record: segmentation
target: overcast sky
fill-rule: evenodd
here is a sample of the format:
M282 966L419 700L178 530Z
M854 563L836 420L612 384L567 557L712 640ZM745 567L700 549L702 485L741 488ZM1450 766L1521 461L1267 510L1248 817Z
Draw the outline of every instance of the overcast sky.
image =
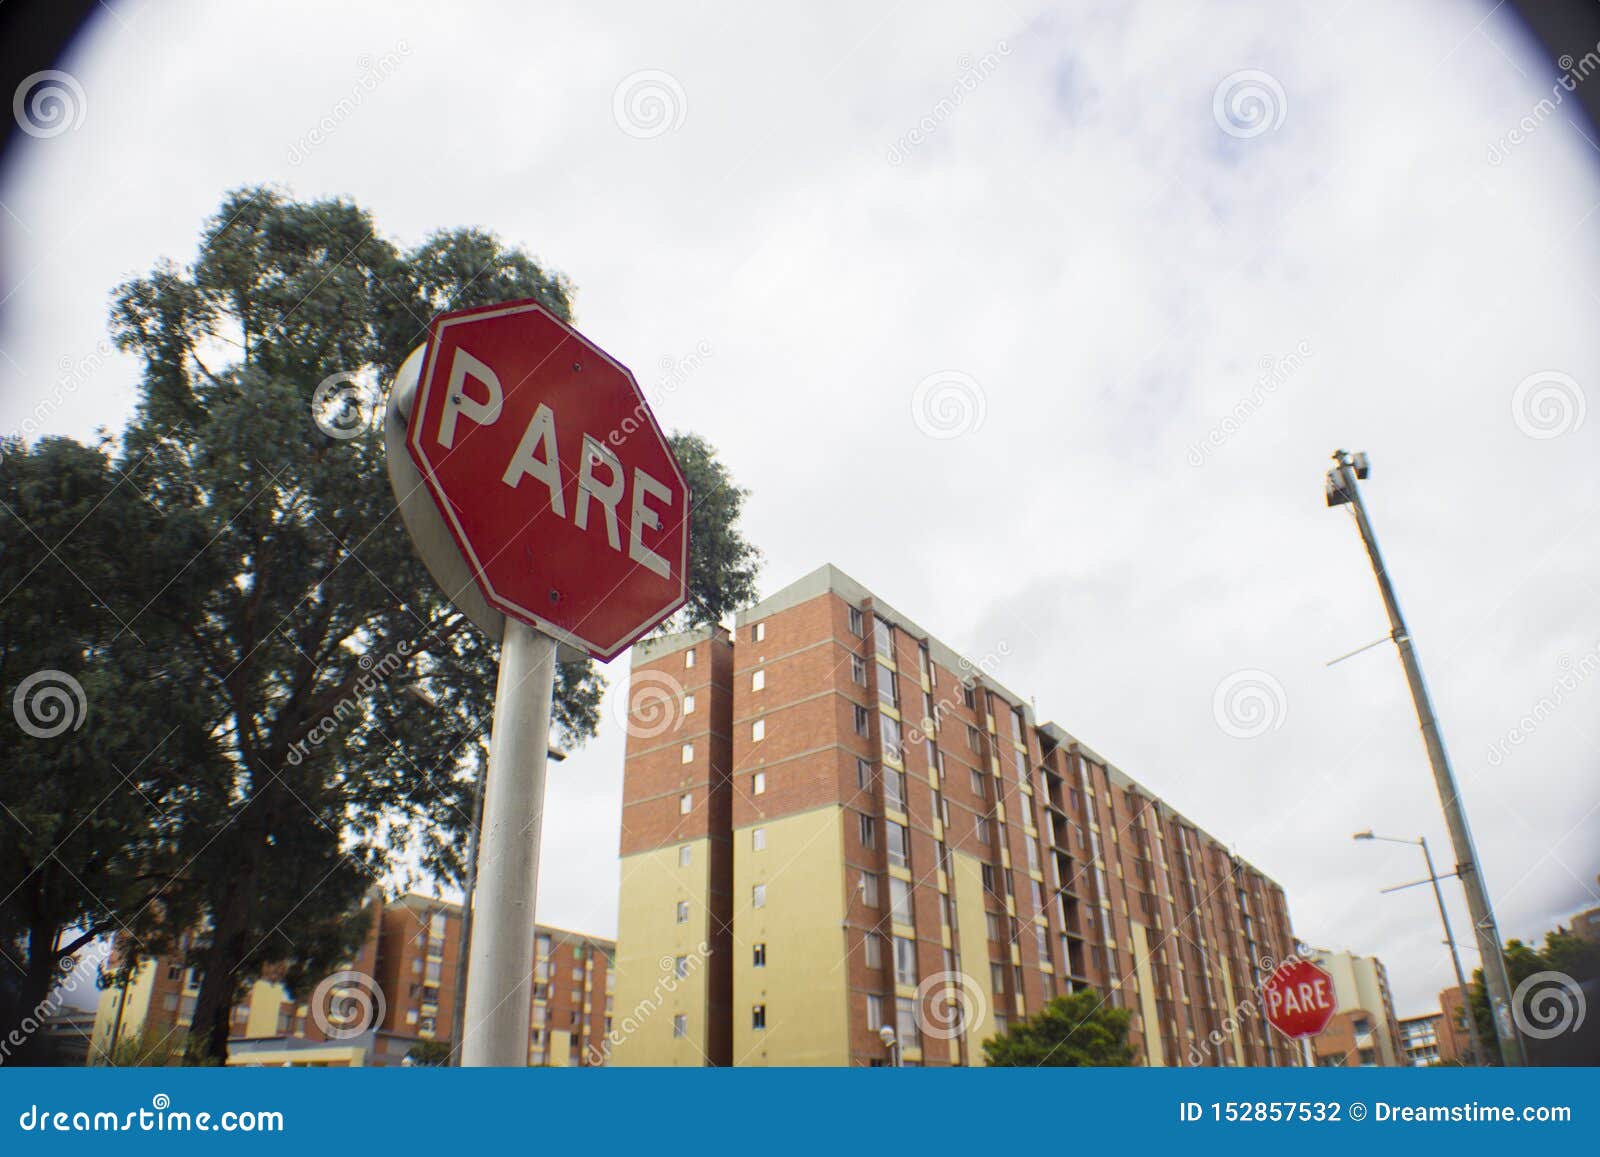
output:
M656 401L661 424L709 436L751 495L744 529L766 554L765 592L830 560L968 655L1008 652L996 676L1283 884L1299 937L1384 959L1403 1015L1428 1010L1451 977L1428 889L1377 894L1423 873L1415 849L1350 842L1354 830L1427 837L1449 864L1448 841L1399 664L1391 646L1325 665L1388 630L1351 518L1322 504L1321 476L1336 446L1370 452L1369 502L1432 686L1505 934L1532 937L1600 897L1600 530L1596 463L1600 461L1600 150L1570 97L1544 115L1535 106L1559 87L1508 9L1472 3L1188 5L736 5L141 4L113 1L67 60L71 127L21 143L0 180L0 427L76 434L122 426L134 401L137 365L103 347L109 290L164 256L191 260L201 224L230 187L274 181L300 197L350 195L402 244L445 226L487 226L574 279L579 327L651 384L697 348L703 362ZM539 912L543 921L608 935L615 930L622 735L609 708L601 737L552 772Z

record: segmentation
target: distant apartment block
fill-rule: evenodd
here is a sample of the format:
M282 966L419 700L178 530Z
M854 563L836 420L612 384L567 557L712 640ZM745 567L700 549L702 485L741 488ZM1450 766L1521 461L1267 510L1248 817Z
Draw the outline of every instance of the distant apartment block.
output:
M400 1065L419 1042L450 1042L456 1030L461 910L456 904L419 895L407 895L391 902L374 895L367 903L373 921L367 939L345 970L352 975L335 985L291 999L281 985L267 979L257 981L233 1011L229 1065L346 1067ZM534 944L529 1065L591 1065L604 1063L611 999L613 942L540 925ZM129 988L103 991L89 1045L91 1064L132 1050L146 1052L146 1060L162 1064L174 1049L181 1051L193 1015L200 977L180 960L157 958L142 962Z
M1088 987L1131 1015L1131 1041L1145 1065L1297 1065L1298 1049L1272 1032L1257 1011L1261 975L1295 945L1282 888L1060 726L1036 720L1031 704L993 679L995 656L968 660L838 569L827 565L737 616L734 633L707 627L634 647L622 818L617 1008L611 1060L622 1065L982 1065L981 1043L1060 995Z
M1392 997L1385 968L1377 958L1318 949L1313 955L1314 961L1332 975L1337 1001L1336 1013L1328 1028L1312 1041L1316 1064L1326 1067L1363 1066L1395 1066L1406 1064L1400 1028L1394 1012Z
M1404 1063L1417 1067L1472 1063L1471 1040L1466 1002L1459 986L1440 991L1440 1011L1402 1019L1398 1023Z

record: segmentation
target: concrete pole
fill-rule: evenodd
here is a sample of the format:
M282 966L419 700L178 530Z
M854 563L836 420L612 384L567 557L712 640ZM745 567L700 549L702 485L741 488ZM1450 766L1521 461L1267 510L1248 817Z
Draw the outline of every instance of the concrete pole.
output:
M1505 965L1501 941L1487 889L1479 869L1472 837L1415 651L1365 509L1354 466L1353 456L1342 450L1335 453L1337 481L1352 508L1382 596L1412 696L1457 863L1457 876L1462 882L1480 954L1494 1022L1504 1063L1515 1067L1525 1063L1522 1046L1511 1013L1511 988Z
M1488 1065L1488 1058L1480 1040L1478 1027L1470 1005L1470 990L1467 983L1459 952L1453 938L1453 934L1439 881L1425 837L1419 837L1418 842L1421 846L1436 899L1459 988L1462 994L1473 1055L1473 1063L1477 1065Z
M479 914L472 927L461 1057L463 1066L526 1066L528 1060L538 864L556 655L556 641L509 616L505 621L484 791L484 811L477 858L476 899Z

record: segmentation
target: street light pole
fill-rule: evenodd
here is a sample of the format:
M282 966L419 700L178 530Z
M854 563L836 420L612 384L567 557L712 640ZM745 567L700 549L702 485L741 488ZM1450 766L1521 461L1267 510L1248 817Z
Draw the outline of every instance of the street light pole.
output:
M1488 1060L1470 1004L1470 994L1458 948L1453 938L1453 934L1439 881L1425 837L1415 840L1378 836L1370 831L1356 834L1355 839L1379 840L1420 846L1428 869L1428 877L1434 892L1447 944L1463 1001L1474 1064L1487 1066Z
M1457 863L1455 871L1463 886L1479 952L1503 1061L1508 1065L1524 1065L1523 1049L1511 1016L1511 989L1491 902L1478 865L1472 837L1415 651L1366 511L1357 481L1368 473L1366 456L1340 450L1332 455L1336 465L1327 472L1327 505L1350 505L1377 580L1411 692Z

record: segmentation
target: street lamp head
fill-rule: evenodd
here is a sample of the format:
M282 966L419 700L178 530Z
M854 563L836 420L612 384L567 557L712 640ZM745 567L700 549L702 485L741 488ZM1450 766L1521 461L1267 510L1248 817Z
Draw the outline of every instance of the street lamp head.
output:
M1373 831L1370 829L1359 832L1353 834L1352 839L1357 840L1371 840L1375 839Z
M896 1041L896 1031L894 1027L886 1024L880 1027L878 1031L878 1037L886 1047L892 1047Z

